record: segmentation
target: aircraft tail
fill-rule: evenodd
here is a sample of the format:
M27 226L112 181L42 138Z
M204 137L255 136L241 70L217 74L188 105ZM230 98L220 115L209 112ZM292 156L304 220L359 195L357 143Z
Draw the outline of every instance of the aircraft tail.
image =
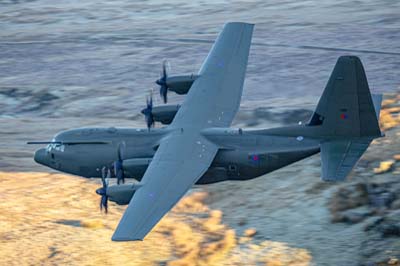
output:
M341 56L338 60L318 104L316 109L307 126L320 126L321 134L325 136L344 137L370 137L375 138L381 136L378 119L380 107L381 96L375 96L375 105L371 96L365 72L361 62L359 58L355 56Z
M379 126L379 115L382 98L382 95L371 95L363 66L359 58L354 56L342 56L338 60L328 82L315 111L307 126L319 128L314 133L321 141L322 179L326 181L337 181L344 180L359 159L368 147L371 141L375 138L382 136Z
M354 56L342 56L338 60L330 77L325 89L313 114L309 121L306 125L291 126L272 129L265 129L256 131L252 134L257 134L294 137L300 141L304 138L314 139L319 141L320 145L322 165L322 179L326 181L337 181L344 180L365 151L374 138L378 138L383 136L379 127L379 115L382 98L382 95L371 95L364 69L359 58Z

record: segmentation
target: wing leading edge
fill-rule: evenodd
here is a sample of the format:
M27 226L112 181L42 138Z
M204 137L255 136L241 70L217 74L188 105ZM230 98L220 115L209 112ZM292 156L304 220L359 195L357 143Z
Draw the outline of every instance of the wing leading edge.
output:
M239 107L242 93L254 25L245 23L234 22L232 23L227 23L220 34L203 64L198 74L199 76L193 84L182 105L175 117L170 127L195 127L199 128L214 127L229 127Z
M179 201L192 186L209 168L218 150L217 146L204 138L201 134L202 129L207 127L226 126L230 125L239 106L250 47L253 25L235 22L226 24L199 72L200 76L194 83L182 106L169 127L171 131L162 141L141 182L141 187L132 198L112 238L115 241L125 241L142 240L168 211Z

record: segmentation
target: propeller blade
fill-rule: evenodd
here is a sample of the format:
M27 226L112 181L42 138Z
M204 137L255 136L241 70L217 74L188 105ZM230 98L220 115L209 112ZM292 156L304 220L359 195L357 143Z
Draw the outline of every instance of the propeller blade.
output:
M119 174L119 176L117 178L117 182L118 186L120 183L124 184L125 182L124 175L123 174Z
M118 144L117 154L119 162L120 161L122 161L124 156L123 157L125 146L125 142L122 142Z
M103 196L101 196L99 204L100 209L101 213L103 209Z
M146 117L146 124L149 131L150 131L150 128L153 127L154 123L153 116L151 115L147 116Z
M103 167L102 170L102 179L101 177L102 183L102 187L96 190L96 193L101 196L100 203L100 209L102 212L103 208L104 208L106 215L108 212L108 203L107 188L109 183L109 179L111 175L110 169L108 169L105 167ZM106 171L107 169L107 173L106 175Z
M168 88L166 84L165 85L161 85L160 88L160 95L162 98L164 103L167 103L168 98L167 100Z
M107 189L109 184L109 180L111 177L111 173L110 169L108 169L106 177L104 182L105 186L106 190Z
M114 162L114 173L117 179L117 182L118 186L121 182L124 183L125 183L123 165L123 152L125 145L125 143L123 142L119 144L118 149L118 160Z
M162 68L163 72L163 78L165 78L166 80L167 74L167 67L168 61L167 60L163 60L163 64Z
M105 181L106 175L106 168L105 165L102 169L102 179L101 177L103 188L107 187L107 185Z
M108 196L105 195L101 197L101 202L100 207L101 205L101 211L103 206L106 214L108 213Z
M118 186L121 182L124 183L125 183L124 170L123 171L122 161L116 161L115 164L115 173L117 180L117 182Z
M146 108L145 108L140 112L145 115L145 119L148 130L150 130L150 128L154 126L154 118L152 112L153 105L153 101L152 94L150 94L150 95L146 100Z
M167 60L164 60L162 66L162 71L161 76L156 82L160 87L160 95L164 102L165 103L167 102L167 98L168 88L167 81L168 75L167 70L167 66L169 66L169 64Z

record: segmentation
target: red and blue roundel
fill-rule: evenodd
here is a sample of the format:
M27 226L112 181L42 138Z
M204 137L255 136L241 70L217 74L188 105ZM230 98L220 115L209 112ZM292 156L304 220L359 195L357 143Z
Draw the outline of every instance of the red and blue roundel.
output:
M252 159L254 162L258 162L260 158L259 159L259 155L255 154L256 155L252 155Z
M260 160L260 156L257 154L252 154L254 155L249 155L249 157L250 161L254 163L258 163Z
M346 113L342 113L341 112L340 117L342 120L346 120L348 117L348 116Z
M262 163L265 162L266 158L266 155L264 154L249 154L248 157L248 163L254 165L258 166Z

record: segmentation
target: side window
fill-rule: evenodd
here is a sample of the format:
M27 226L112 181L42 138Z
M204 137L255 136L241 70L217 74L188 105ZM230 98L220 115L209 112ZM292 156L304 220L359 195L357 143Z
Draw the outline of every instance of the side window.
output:
M237 170L237 166L235 165L229 165L228 168L228 170L232 172L236 172Z

